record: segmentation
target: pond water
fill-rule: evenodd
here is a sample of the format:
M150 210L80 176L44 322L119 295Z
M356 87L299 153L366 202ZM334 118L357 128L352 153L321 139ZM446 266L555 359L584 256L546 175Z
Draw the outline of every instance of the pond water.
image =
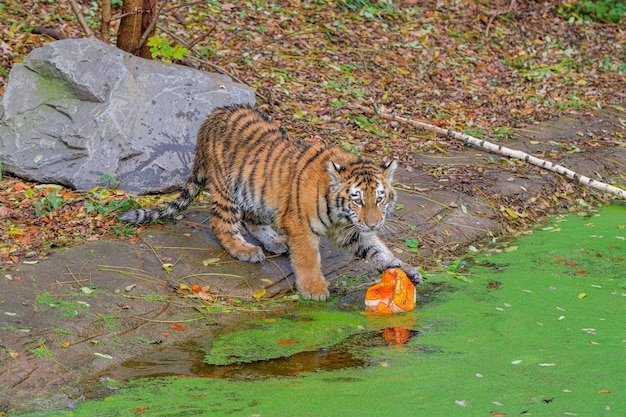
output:
M141 414L152 416L221 415L236 416L509 416L520 415L553 416L565 415L594 416L626 415L626 206L614 206L556 218L518 238L468 257L468 268L460 273L429 276L420 305L411 313L389 316L375 316L359 311L338 310L334 304L302 302L300 309L251 321L245 329L134 361L108 371L106 377L122 381L131 377L152 376L132 379L105 399L86 401L72 411L52 411L46 415L89 416L109 416Z

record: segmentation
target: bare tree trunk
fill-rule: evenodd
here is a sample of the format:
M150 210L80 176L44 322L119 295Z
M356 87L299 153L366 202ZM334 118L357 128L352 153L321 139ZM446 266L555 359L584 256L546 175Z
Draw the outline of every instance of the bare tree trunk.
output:
M124 0L122 6L122 16L118 33L117 47L123 50L138 56L149 59L152 57L146 42L147 38L153 35L155 28L154 22L158 19L157 0ZM144 36L146 29L150 31Z

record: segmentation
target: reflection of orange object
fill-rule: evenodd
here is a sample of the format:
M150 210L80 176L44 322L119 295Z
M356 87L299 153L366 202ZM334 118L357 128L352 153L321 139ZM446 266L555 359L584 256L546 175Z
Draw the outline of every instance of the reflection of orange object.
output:
M403 271L398 268L392 268L383 272L381 282L374 285L367 290L365 297L365 304L367 309L373 311L385 314L412 310L415 306L416 294L414 285Z
M397 327L393 327L382 329L383 336L384 340L391 346L394 345L398 345L405 344L409 340L410 336L410 329L405 328L396 326Z

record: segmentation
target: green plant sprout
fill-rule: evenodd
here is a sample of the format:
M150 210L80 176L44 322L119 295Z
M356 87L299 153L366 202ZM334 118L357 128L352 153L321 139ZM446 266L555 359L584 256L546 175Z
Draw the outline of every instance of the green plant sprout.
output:
M188 49L178 44L172 46L167 40L155 35L149 38L147 44L150 48L151 55L153 59L159 59L164 62L173 62L173 60L182 61L189 52Z

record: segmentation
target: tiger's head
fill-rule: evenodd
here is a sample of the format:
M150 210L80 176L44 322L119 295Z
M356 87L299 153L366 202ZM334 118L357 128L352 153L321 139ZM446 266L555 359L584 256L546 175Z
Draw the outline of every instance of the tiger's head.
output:
M333 207L338 218L344 221L349 220L361 233L376 232L383 225L388 212L395 202L396 194L392 186L393 174L397 166L396 160L380 165L367 161L360 160L344 166L330 161L328 165L331 181L331 188L335 193Z

